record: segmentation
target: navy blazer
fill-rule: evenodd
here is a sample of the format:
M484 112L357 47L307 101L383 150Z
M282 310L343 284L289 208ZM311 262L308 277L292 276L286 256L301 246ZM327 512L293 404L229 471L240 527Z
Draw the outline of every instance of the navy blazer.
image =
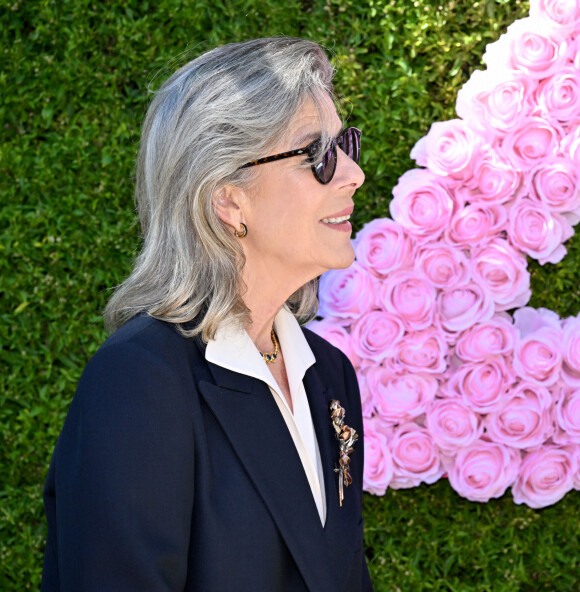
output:
M303 378L323 464L327 509L326 525L322 526L306 475L286 424L266 383L207 362L202 341L182 337L173 326L142 315L126 323L106 341L85 369L54 452L45 487L45 504L48 526L42 585L42 592L152 592L187 591L216 592L325 591L364 592L372 590L363 550L362 491L363 452L361 408L356 376L348 359L337 349L309 330L303 330L317 361ZM339 508L337 475L333 470L338 461L338 444L330 421L329 400L337 398L346 410L345 422L360 433L351 458L352 485L346 489L343 505Z

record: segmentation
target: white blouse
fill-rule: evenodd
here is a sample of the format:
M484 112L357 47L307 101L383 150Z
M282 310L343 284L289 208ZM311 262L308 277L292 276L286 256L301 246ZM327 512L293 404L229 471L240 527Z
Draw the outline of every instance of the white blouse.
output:
M306 370L316 362L315 358L296 319L287 308L283 307L275 317L274 326L284 357L294 412L293 415L280 388L255 345L245 330L234 324L220 324L215 339L208 342L205 355L206 360L227 369L259 379L268 385L284 419L303 465L323 527L326 519L325 488L320 453L307 397L303 384L303 380Z

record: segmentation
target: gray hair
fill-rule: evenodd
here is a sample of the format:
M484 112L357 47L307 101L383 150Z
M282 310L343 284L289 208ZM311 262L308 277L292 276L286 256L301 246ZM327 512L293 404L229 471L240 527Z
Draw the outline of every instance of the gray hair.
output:
M334 71L321 47L313 42L297 38L275 37L230 44L211 50L183 66L164 83L153 99L144 122L137 164L135 197L143 233L143 246L130 276L116 290L107 305L104 315L107 329L113 331L140 312L176 325L187 338L200 334L205 341L213 338L220 321L233 318L245 325L252 321L242 298L244 288L241 272L245 261L241 247L231 231L217 216L213 201L215 192L227 184L248 188L255 173L253 168L239 169L245 163L264 156L284 135L293 117L307 98L311 98L322 115L322 94L333 96L332 79ZM312 280L294 293L286 303L296 317L303 322L313 317L317 309L317 280ZM328 134L322 121L325 138Z

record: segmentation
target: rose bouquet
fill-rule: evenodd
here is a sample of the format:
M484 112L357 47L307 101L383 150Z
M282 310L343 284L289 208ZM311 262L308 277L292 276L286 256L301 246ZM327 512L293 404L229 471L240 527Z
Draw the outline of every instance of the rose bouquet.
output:
M580 489L580 317L563 320L550 310L525 308L531 296L527 257L556 264L567 253L564 245L580 218L580 0L532 0L529 17L513 23L497 42L488 46L484 59L488 70L475 72L458 94L456 109L459 119L435 123L410 153L420 167L404 173L394 189L389 218L373 220L358 233L354 241L357 260L349 269L328 272L320 279L320 320L310 326L342 350L352 361L359 379L365 423L365 488L373 494L435 481L446 474L453 489L468 499L482 502L503 495L510 486L515 502L538 508L555 503L573 488Z

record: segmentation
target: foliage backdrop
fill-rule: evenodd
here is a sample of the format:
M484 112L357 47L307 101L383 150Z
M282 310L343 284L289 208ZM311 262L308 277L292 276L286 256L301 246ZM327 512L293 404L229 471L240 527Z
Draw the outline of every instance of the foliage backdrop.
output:
M428 131L431 122L453 118L456 92L480 63L486 44L497 39L510 23L527 15L528 5L520 0L123 0L107 2L92 0L0 0L0 136L0 357L0 589L11 592L39 588L45 531L41 494L51 453L83 367L105 337L101 314L112 287L127 276L139 246L139 230L133 215L133 170L141 124L149 98L147 88L156 88L177 66L215 45L267 35L294 35L314 39L330 49L337 68L336 86L352 113L350 121L364 131L362 165L368 179L358 194L353 227L387 214L391 190L400 175L413 166L408 155L415 142ZM376 590L529 591L577 591L580 587L580 493L572 492L556 506L539 511L514 505L509 495L481 506L458 497L443 480L434 485L365 499L367 556ZM580 312L580 292L577 285L580 239L568 241L569 254L561 264L542 267L532 262L532 306L546 306L565 316Z

